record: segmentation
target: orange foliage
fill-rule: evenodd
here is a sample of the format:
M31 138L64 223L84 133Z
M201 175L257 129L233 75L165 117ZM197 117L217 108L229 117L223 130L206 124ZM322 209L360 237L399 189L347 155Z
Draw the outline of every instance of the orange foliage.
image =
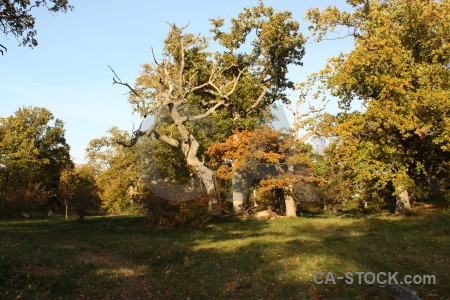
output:
M273 130L267 124L261 128L254 131L242 130L244 131L233 131L233 135L228 138L224 143L217 143L210 146L206 153L211 156L211 162L217 166L216 176L221 179L230 179L235 170L243 171L248 167L250 162L265 163L277 163L283 160L285 156L281 153L281 132Z

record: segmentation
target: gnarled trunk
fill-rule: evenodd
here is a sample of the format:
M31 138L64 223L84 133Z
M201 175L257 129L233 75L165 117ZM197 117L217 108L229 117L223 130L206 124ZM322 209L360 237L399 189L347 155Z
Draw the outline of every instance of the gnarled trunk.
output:
M196 156L187 155L187 164L195 170L198 177L202 183L206 191L208 198L208 213L211 215L220 215L220 211L219 202L217 198L215 181L214 178L214 172L210 169L204 165L204 163L199 160Z
M286 211L286 216L289 217L297 217L297 212L296 205L295 201L293 197L293 189L292 185L288 185L284 190L284 195Z
M219 202L217 197L214 176L214 172L203 164L205 162L200 161L197 155L198 154L199 144L197 140L187 129L183 122L179 121L183 118L178 113L176 104L175 106L170 105L169 109L182 139L181 144L177 141L171 138L165 137L166 142L176 147L181 146L181 149L186 159L187 165L193 168L204 186L208 197L208 211L210 215L220 215L220 211Z
M216 188L214 178L214 173L213 171L202 164L197 167L198 173L198 175L201 181L205 187L207 195L208 195L208 213L211 215L220 215L220 208L216 193Z

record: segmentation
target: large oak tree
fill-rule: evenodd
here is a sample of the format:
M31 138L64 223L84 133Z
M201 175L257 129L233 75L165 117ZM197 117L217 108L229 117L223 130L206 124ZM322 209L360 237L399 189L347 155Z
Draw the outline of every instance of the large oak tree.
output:
M307 18L314 23L312 30L318 40L342 38L348 36L354 37L355 47L349 54L343 54L332 59L326 69L328 86L332 94L340 98L341 107L347 110L330 120L339 150L335 152L339 157L340 165L355 170L355 182L361 188L371 182L373 190L383 191L388 185L392 185L397 198L396 213L405 214L410 211L410 197L412 192L422 185L424 180L431 183L436 182L443 188L443 183L448 177L448 159L450 140L450 121L449 117L450 99L450 1L419 0L347 0L354 10L350 12L341 11L335 7L329 7L323 10L313 9L308 11ZM364 106L361 112L349 112L351 105L357 102ZM347 30L347 35L332 35L343 30Z
M33 210L44 211L55 207L56 196L59 184L60 174L63 169L73 167L69 152L69 148L64 136L65 131L61 120L55 119L52 113L45 108L33 107L24 107L16 111L14 115L6 118L0 118L0 205L6 213L15 214L25 211L29 212Z
M164 51L161 59L145 65L136 85L132 87L115 76L115 83L127 86L130 90L130 103L134 105L134 110L145 116L150 115L154 116L154 124L146 130L139 128L135 133L134 143L140 136L150 136L180 150L184 155L186 162L203 184L210 199L210 213L218 214L218 203L213 199L215 188L213 171L205 166L199 155L200 143L196 128L199 122L220 114L234 120L244 119L251 115L258 115L276 100L287 100L285 90L294 86L287 76L288 66L292 64L300 65L304 52L304 39L299 31L299 23L292 20L290 12L275 12L273 8L265 7L261 2L258 6L245 10L236 18L231 20L231 28L227 31L223 29L226 22L222 19L211 20L213 37L209 38L185 33L185 29L172 25L164 44ZM212 52L210 44L211 40L217 41L223 51ZM165 134L163 129L171 125L176 131L173 136Z

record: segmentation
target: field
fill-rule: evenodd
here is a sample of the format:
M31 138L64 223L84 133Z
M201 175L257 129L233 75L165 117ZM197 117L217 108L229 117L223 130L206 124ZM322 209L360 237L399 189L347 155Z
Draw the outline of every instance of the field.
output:
M7 299L377 299L386 299L387 295L375 286L353 284L349 285L340 280L334 285L315 285L312 276L317 272L332 272L337 276L350 272L399 272L398 279L405 275L428 274L437 276L437 285L410 285L422 299L449 299L450 293L450 221L450 216L447 212L427 214L406 218L379 215L355 217L326 215L305 216L295 219L261 220L243 220L220 218L212 221L207 228L158 229L144 227L142 216L113 216L89 217L83 224L58 218L39 220L0 221L0 299Z

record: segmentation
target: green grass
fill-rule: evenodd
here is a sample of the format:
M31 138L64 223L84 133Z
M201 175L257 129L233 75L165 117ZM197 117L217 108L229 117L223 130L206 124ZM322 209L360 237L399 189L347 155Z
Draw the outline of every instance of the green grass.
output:
M349 285L339 281L337 285L317 285L313 283L313 273L318 272L331 272L339 276L346 272L398 272L402 275L413 274L431 274L437 277L437 285L410 285L424 299L444 299L450 295L449 280L450 226L448 213L435 213L410 218L375 216L354 218L324 215L268 221L217 219L210 228L152 229L142 226L142 216L128 216L90 217L82 224L62 219L0 221L0 299L112 299L341 299L371 299L378 296L371 293L371 287L363 285Z

